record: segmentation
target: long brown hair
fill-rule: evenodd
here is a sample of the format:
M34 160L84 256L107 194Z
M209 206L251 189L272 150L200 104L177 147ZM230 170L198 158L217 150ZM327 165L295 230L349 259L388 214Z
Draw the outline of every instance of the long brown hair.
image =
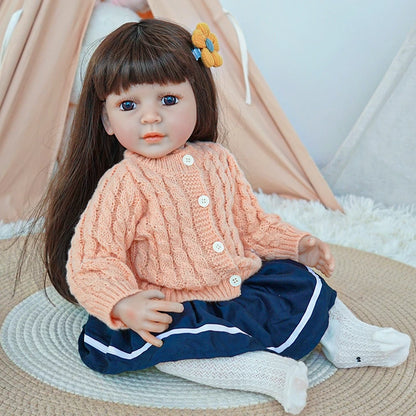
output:
M73 234L80 217L96 188L98 181L107 170L122 159L124 150L115 137L107 135L101 121L103 102L110 93L118 93L132 85L144 83L179 83L189 80L197 102L197 122L189 141L217 141L218 116L216 92L211 72L201 62L196 60L192 52L191 35L187 30L173 23L149 18L136 23L128 23L120 27L105 38L92 56L87 69L68 144L63 159L58 165L49 185L45 196L38 210L38 219L44 216L43 259L49 279L60 294L70 302L77 303L70 291L66 279L66 264Z

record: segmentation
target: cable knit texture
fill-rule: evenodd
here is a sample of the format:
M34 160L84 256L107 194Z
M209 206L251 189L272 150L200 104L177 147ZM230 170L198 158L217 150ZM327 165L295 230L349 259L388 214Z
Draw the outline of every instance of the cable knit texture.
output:
M71 244L67 266L67 278L72 293L87 311L114 329L125 327L122 323L112 318L111 312L115 304L123 298L144 290L157 289L162 291L167 299L180 302L197 299L210 301L231 299L240 295L240 285L230 284L231 276L239 276L243 281L259 270L263 259L298 258L298 242L305 234L284 222L276 215L267 214L262 210L251 188L232 155L221 145L209 142L190 143L162 158L152 160L126 150L124 159L103 175L76 228Z

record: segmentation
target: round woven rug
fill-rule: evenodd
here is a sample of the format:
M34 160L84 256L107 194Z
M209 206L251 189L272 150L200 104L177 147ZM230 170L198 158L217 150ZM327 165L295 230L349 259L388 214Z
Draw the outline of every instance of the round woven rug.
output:
M271 401L270 397L249 393L210 388L170 376L155 369L125 373L118 375L101 375L87 368L80 360L77 350L77 342L80 331L87 318L87 314L82 308L74 306L63 300L53 288L49 287L46 296L43 290L30 296L16 306L8 315L1 329L0 337L1 345L8 356L16 365L29 374L46 383L65 391L97 399L139 406L182 408L192 409L199 408L217 408L246 406ZM310 386L314 386L325 380L335 373L336 368L325 359L324 355L317 350L308 355L304 360L307 365Z
M1 349L0 354L0 414L7 415L185 415L284 415L283 408L267 396L236 391L209 388L164 374L154 369L113 376L104 376L91 371L79 361L76 346L78 334L86 316L83 310L62 300L51 287L47 289L49 301L42 289L42 267L37 258L31 259L13 297L13 273L19 249L19 243L6 250L8 242L1 242L0 280L2 289L0 300ZM414 345L412 345L410 358L402 365L394 369L366 368L337 371L323 356L318 348L305 359L312 387L308 394L308 404L302 415L414 415L416 407L415 391L416 387ZM340 296L361 319L377 325L391 326L410 334L413 339L416 332L416 269L378 256L337 246L332 246L338 267L330 283L338 291Z

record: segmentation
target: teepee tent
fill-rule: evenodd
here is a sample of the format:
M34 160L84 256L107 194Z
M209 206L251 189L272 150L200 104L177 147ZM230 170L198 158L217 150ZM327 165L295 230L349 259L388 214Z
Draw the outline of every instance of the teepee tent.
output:
M70 107L70 97L83 37L95 4L95 0L3 0L0 5L0 38L2 42L0 80L0 219L7 222L26 218L30 209L41 197L65 137L65 130ZM147 0L154 16L175 21L191 30L200 21L206 22L219 39L224 65L215 71L220 100L221 122L225 136L224 144L233 151L254 189L287 197L321 201L327 208L340 209L336 199L287 119L252 59L248 56L247 72L242 63L241 43L236 28L217 0ZM247 87L252 99L248 100Z
M411 30L363 112L333 158L323 170L325 177L335 191L341 194L351 194L369 197L388 206L401 204L406 205L412 204L416 206L416 171L415 167L416 151L415 141L416 131L416 119L415 115L416 97L416 24Z
M69 104L69 99L83 36L94 6L94 0L3 0L0 4L0 38L1 42L0 73L0 219L6 222L24 219L42 195L54 164L64 133Z

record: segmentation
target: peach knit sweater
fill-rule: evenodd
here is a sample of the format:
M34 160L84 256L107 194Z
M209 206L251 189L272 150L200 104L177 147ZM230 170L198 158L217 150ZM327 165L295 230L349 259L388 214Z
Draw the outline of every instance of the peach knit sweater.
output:
M67 266L67 277L71 292L85 309L112 328L123 328L123 324L111 317L112 309L119 300L143 290L160 289L168 300L183 301L196 299L209 301L230 299L240 295L240 283L259 270L263 259L286 258L297 260L299 239L306 234L283 222L278 216L264 213L243 174L232 155L221 145L209 142L190 143L161 159L149 159L127 151L123 160L107 171L101 179L76 228L71 244Z

